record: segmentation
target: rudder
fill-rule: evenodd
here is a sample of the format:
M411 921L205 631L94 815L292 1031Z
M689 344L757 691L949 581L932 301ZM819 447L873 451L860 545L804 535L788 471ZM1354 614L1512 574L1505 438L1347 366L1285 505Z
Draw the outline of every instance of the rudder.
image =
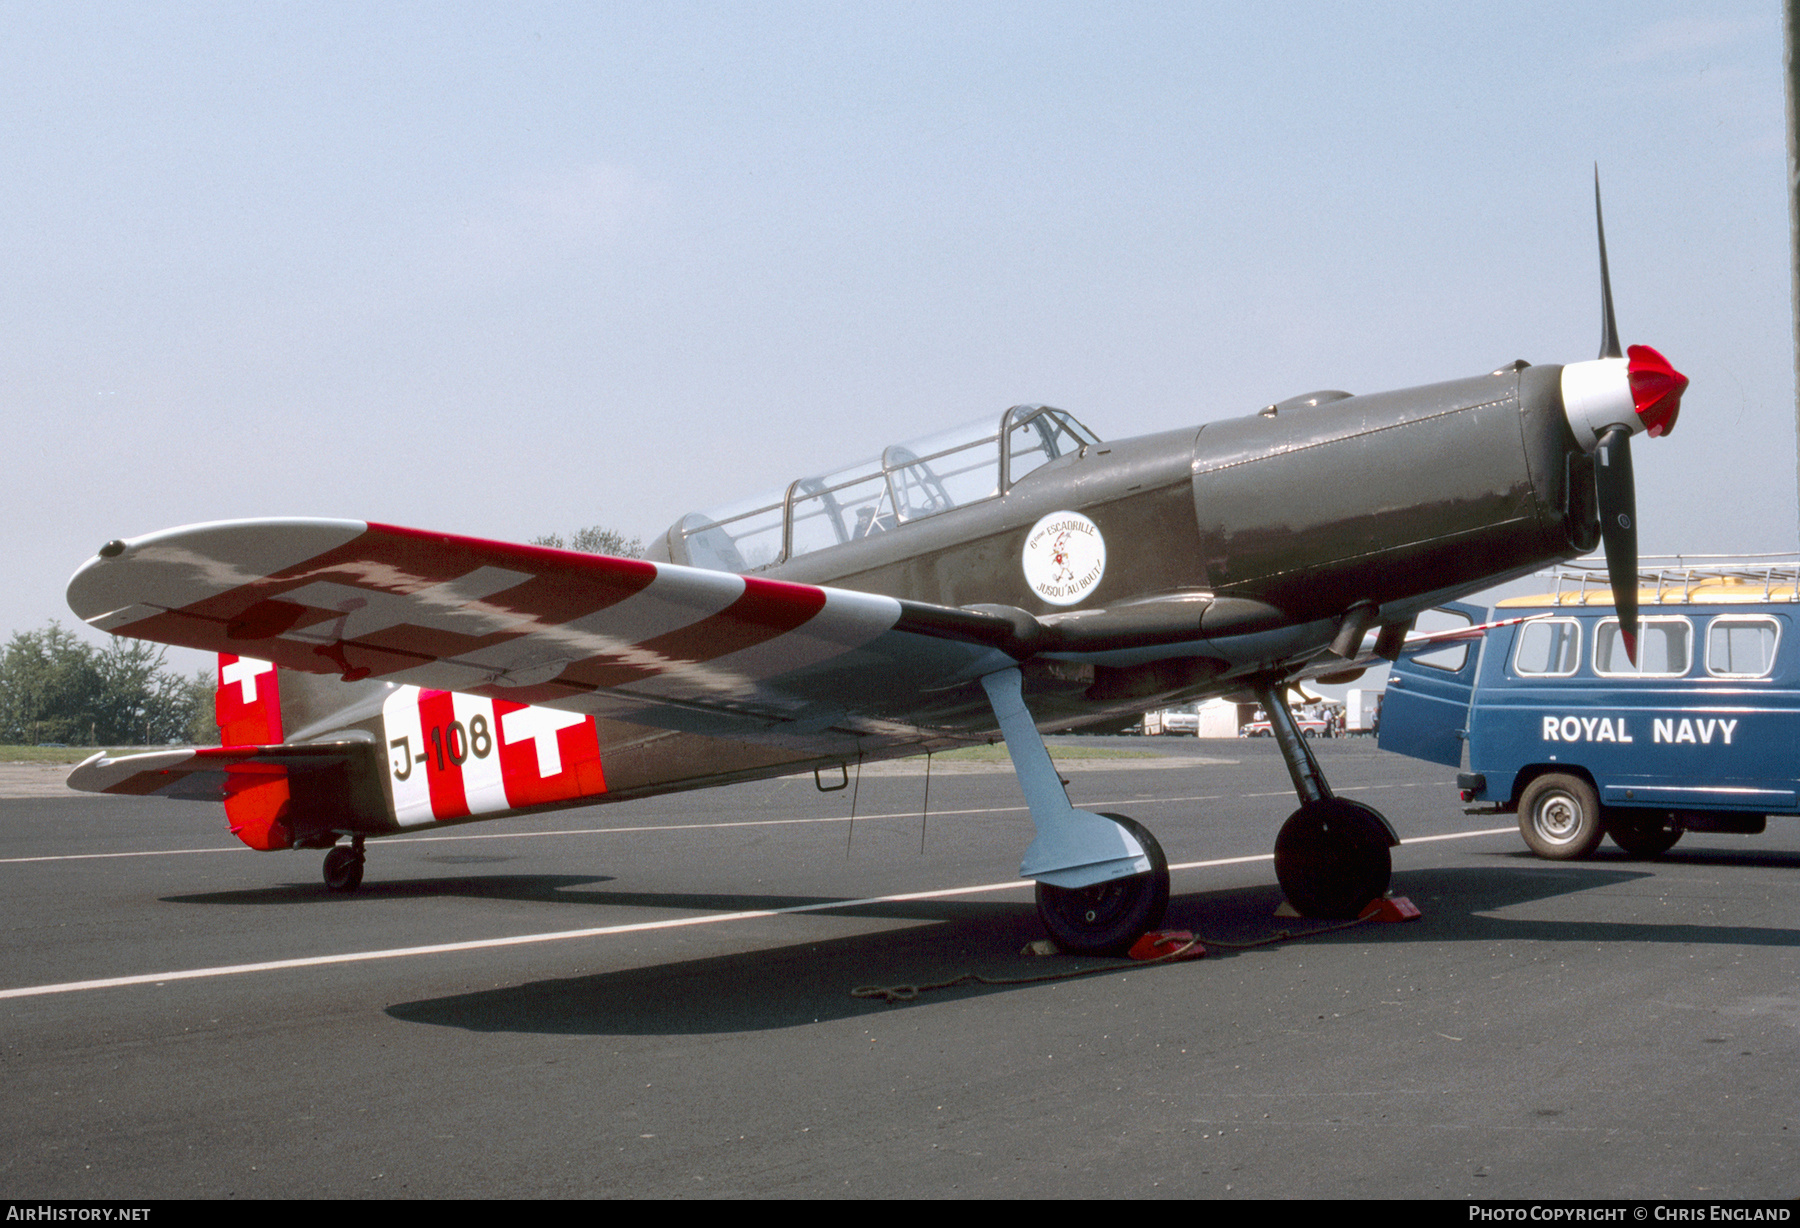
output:
M284 741L278 672L271 662L221 653L218 657L214 713L224 747L276 745ZM262 851L291 848L295 840L288 818L292 802L288 769L272 765L237 765L228 771L224 804L230 829L247 846Z

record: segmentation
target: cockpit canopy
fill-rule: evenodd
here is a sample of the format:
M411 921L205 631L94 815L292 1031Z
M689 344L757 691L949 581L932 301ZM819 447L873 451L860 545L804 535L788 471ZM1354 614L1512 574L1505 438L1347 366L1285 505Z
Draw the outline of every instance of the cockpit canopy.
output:
M671 561L709 569L738 572L759 570L798 556L891 531L960 506L999 496L1034 469L1101 440L1065 411L1040 405L1010 407L998 420L989 419L884 449L879 457L827 474L799 479L779 492L684 516L667 534Z

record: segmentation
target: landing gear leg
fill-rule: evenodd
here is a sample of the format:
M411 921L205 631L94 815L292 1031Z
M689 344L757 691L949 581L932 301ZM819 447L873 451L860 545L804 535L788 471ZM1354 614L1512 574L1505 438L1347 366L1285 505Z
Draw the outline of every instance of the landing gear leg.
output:
M1021 675L1015 667L982 678L1037 832L1021 864L1021 876L1037 880L1038 911L1047 929L1063 949L1083 953L1119 954L1162 918L1169 894L1169 877L1165 855L1149 832L1130 818L1079 811L1072 806L1023 699Z
M1308 917L1347 919L1356 917L1368 903L1386 893L1391 873L1390 849L1399 841L1380 813L1361 803L1334 797L1286 702L1285 685L1265 684L1255 688L1302 805L1283 825L1275 845L1275 866L1279 882L1295 910Z
M324 859L323 868L324 881L331 891L346 893L355 892L363 879L365 859L364 836L354 835L349 846L338 845L331 848Z

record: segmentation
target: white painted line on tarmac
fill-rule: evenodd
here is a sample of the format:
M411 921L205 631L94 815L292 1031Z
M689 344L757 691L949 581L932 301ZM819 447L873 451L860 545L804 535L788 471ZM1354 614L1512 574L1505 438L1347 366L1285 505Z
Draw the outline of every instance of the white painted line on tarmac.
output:
M0 999L31 997L294 969L530 945L587 938L719 924L791 914L812 913L874 905L1023 890L1035 886L1030 880L1010 880L971 886L790 906L496 938L210 967L0 990ZM1273 853L1180 863L1169 868L1173 871L1224 866L1272 860ZM1497 834L1513 831L1511 827L1410 839L1405 844Z
M513 831L379 837L380 844L385 847L424 842L518 839L564 836L609 835L675 831L742 828L851 822L851 817L846 815L772 820L745 820L708 823L672 824L537 831ZM246 845L187 849L168 849L130 852L71 854L0 858L0 865L39 862L70 861L206 853L242 853L252 851ZM945 810L931 812L931 817L1023 812L1027 807L1020 806ZM918 818L918 811L858 814L854 821Z
M166 849L130 852L50 855L8 858L0 859L0 865L45 862L72 861L210 853L230 853L251 851L246 845L190 849Z
M1447 840L1463 839L1481 836L1512 833L1518 829L1514 826L1488 829L1406 838L1401 841L1401 845L1408 845ZM1239 857L1173 864L1169 867L1171 871L1265 861L1272 861L1275 854L1271 852Z
M838 823L853 822L853 816L840 815L819 817L552 830L487 832L379 837L383 845L398 845L421 842L524 839L537 838ZM251 851L244 845L185 849L166 849L127 852L70 854L0 858L0 865L196 854L242 853ZM1160 805L1221 800L1231 797L1289 796L1289 790L1266 793L1197 795L1184 797L1103 799L1082 804L1088 808L1127 805ZM1024 812L1025 805L941 810L930 812L929 818ZM856 814L854 822L919 818L919 811ZM1337 792L1362 792L1421 786L1405 784L1350 786Z
M1517 832L1519 827L1515 824L1502 827L1433 835L1412 837L1402 840L1402 845L1407 845L1488 835L1499 835Z
M1035 885L1027 880L941 890L678 918L601 927L449 943L298 958L0 990L0 999L34 996L329 965L509 947L640 932L717 924L777 916L1026 888Z

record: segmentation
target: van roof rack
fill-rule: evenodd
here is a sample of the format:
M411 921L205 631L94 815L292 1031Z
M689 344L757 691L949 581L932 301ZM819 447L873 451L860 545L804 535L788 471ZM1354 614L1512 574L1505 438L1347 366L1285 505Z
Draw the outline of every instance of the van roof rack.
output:
M1728 601L1733 602L1800 603L1800 557L1790 553L1738 555L1706 554L1640 556L1638 574L1641 604L1665 605ZM1590 556L1535 574L1555 583L1554 591L1532 598L1517 598L1501 603L1569 605L1611 604L1611 591L1605 561L1599 556Z

